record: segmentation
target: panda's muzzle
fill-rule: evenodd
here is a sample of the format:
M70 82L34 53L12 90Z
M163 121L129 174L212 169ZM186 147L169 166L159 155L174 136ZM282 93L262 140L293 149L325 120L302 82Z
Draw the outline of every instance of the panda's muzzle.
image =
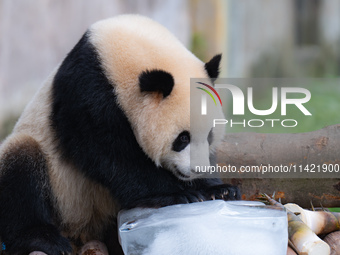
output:
M182 173L181 173L177 168L175 173L178 178L183 180L187 180L191 179L191 177Z
M196 176L199 176L203 174L202 172L201 174L201 172L194 169L191 169L191 173Z
M197 170L191 169L191 174L189 175L184 174L180 171L179 171L176 166L175 171L175 173L176 177L182 180L190 180L198 177L202 175L202 173L195 171Z

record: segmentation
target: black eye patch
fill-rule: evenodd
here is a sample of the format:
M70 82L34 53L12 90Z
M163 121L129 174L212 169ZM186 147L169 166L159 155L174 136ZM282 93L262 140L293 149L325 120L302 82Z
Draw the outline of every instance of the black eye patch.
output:
M190 133L187 131L182 131L175 140L172 145L172 150L178 152L182 151L190 142Z
M208 140L208 144L211 145L213 141L213 129L211 129L208 135L207 140Z

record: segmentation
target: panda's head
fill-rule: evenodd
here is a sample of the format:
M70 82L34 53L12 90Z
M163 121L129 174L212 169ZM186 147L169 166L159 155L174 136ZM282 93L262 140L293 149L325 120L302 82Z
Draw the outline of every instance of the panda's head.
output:
M190 110L190 78L217 78L221 55L215 56L212 60L205 64L197 58L182 45L169 31L157 23L147 18L136 15L125 15L98 22L90 28L90 40L98 52L103 69L109 80L113 85L118 104L128 118L138 143L148 157L152 159L157 166L161 166L171 171L178 178L182 180L189 180L201 176L193 170L193 165L210 165L209 156L223 136L223 129L212 129L212 121L198 119L196 123L191 123L193 119ZM209 118L224 118L221 109ZM200 95L196 94L198 99L191 103L200 107ZM194 155L190 155L190 151L195 151ZM198 89L196 93L202 93Z

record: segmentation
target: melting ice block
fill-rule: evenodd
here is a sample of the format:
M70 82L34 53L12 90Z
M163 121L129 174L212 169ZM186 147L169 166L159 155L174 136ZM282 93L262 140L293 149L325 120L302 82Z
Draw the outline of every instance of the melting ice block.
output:
M209 254L222 255L286 255L288 238L287 216L285 210L264 206L261 202L239 201L229 201L216 200L196 203L175 205L156 209L143 209L137 208L126 211L121 211L118 216L118 222L120 241L126 255L205 255Z

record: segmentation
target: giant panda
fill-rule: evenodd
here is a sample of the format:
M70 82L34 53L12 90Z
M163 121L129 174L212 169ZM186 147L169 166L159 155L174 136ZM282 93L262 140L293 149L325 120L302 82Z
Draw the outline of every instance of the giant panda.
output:
M190 167L190 148L201 146L204 152L196 157L200 164L209 164L209 157L223 135L222 131L216 131L203 122L190 128L190 77L217 78L221 56L217 55L210 61L204 64L181 44L168 30L148 18L137 15L123 15L94 23L46 81L26 108L17 123L12 134L3 143L0 153L0 238L5 245L7 254L28 254L33 251L42 251L49 255L76 254L79 247L89 240L102 240L108 245L110 254L121 254L116 231L116 215L119 210L137 207L161 207L174 204L195 202L213 199L239 199L239 188L226 184L218 179L204 179Z

